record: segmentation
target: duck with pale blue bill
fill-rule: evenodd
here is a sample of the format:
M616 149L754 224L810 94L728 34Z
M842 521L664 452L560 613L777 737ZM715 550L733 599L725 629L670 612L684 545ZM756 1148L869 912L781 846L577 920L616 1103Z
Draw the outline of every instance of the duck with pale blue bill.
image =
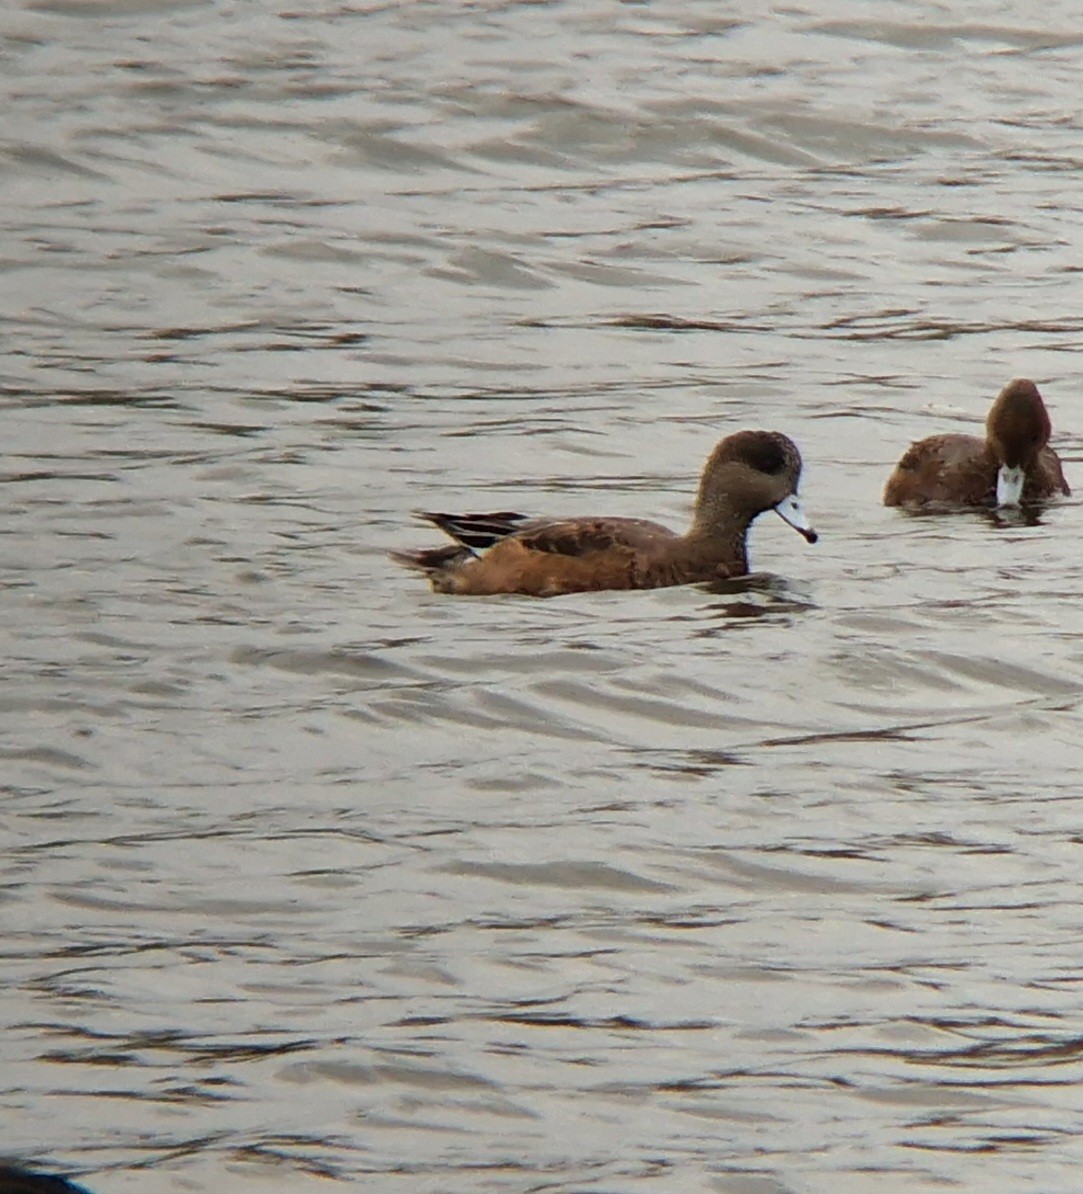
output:
M1037 385L1028 379L1013 379L999 394L987 416L985 438L962 434L940 434L914 442L900 460L886 483L883 499L885 505L930 509L960 507L1008 508L1037 503L1058 495L1071 494L1058 455L1048 444L1052 424Z

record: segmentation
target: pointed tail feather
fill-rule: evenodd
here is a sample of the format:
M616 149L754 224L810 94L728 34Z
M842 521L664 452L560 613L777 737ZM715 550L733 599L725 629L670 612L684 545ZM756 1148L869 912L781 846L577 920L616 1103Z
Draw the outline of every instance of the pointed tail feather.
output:
M486 513L452 514L437 512L416 511L417 516L433 524L460 544L472 551L483 551L519 529L521 524L528 521L528 516L508 511Z
M405 551L389 551L388 556L395 562L409 569L424 573L430 577L460 565L468 559L473 557L473 553L461 546L454 545L446 547Z

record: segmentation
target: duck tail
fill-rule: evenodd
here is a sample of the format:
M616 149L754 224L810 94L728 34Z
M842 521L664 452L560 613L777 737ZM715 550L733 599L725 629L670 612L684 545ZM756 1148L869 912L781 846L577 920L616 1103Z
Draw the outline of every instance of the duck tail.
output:
M392 550L388 554L390 559L396 563L411 570L423 573L435 584L437 578L460 566L469 559L474 557L474 553L459 544L446 547L405 551Z

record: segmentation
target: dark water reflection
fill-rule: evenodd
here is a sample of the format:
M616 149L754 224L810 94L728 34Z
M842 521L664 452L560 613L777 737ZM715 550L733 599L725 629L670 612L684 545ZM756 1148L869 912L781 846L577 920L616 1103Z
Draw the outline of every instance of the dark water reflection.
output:
M5 1154L77 1176L95 1191L327 1189L329 1179L388 1191L671 1190L758 1194L955 1188L1069 1190L1078 1186L1080 819L1077 810L1083 622L1075 499L1020 517L908 517L878 505L886 472L912 437L976 428L1007 377L1032 375L1045 391L1070 480L1083 487L1078 388L1078 14L1053 4L974 16L956 7L776 9L738 18L699 4L215 6L109 0L8 6L0 16L8 129L1 189L4 455L0 465L4 938L0 1062ZM412 540L411 509L452 506L641 515L684 524L702 461L718 437L740 426L777 427L802 445L815 548L766 517L751 534L752 577L722 585L538 601L441 599L385 559Z

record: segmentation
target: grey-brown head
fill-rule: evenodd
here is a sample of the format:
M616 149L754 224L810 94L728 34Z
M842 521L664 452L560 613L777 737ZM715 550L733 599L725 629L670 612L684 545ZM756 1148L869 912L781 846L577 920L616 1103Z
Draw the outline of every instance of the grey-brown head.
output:
M736 522L746 525L762 512L773 509L812 544L818 539L801 506L798 493L802 463L799 451L792 440L778 432L747 430L728 436L718 444L707 461L701 480L696 502L694 525L702 530L731 525Z

